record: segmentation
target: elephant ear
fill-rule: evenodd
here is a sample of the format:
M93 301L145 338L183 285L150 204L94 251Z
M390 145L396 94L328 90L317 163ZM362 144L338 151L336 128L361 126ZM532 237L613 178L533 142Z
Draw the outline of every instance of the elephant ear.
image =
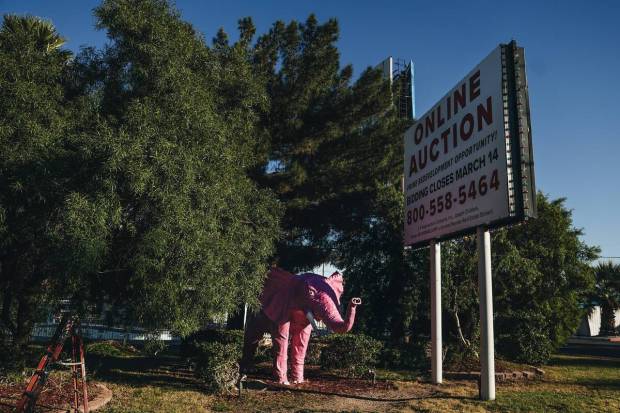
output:
M340 299L343 293L344 289L344 281L342 275L336 271L331 276L326 279L327 284L331 287L335 294L337 298L339 305L340 303Z
M260 296L260 300L263 311L271 321L278 322L287 318L288 314L290 300L293 293L293 282L294 278L293 274L280 268L274 267L268 272L262 292Z

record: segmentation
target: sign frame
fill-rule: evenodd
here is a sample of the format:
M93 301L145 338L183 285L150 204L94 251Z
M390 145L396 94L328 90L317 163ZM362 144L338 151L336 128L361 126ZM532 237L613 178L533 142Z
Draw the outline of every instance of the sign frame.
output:
M477 223L460 230L450 231L437 236L410 243L405 238L405 246L415 249L426 247L433 241L439 242L476 233L476 228L483 224L488 230L516 224L537 216L536 195L529 98L525 67L525 59L524 50L514 40L507 44L500 44L501 60L501 78L503 114L501 120L504 124L506 134L505 138L507 142L505 156L508 181L507 195L509 212L507 216L481 224ZM404 194L405 205L403 223L406 232L407 219L406 190ZM407 159L404 163L405 177L407 173ZM411 128L416 127L416 122Z

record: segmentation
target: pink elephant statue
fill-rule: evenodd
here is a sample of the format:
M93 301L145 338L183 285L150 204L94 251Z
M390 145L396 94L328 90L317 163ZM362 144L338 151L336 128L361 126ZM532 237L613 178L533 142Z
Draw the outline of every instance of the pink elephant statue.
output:
M275 266L269 272L260 298L261 311L247 323L244 339L243 356L240 364L242 371L249 367L259 342L265 332L271 333L274 359L273 364L273 373L279 383L288 385L287 369L289 336L291 337L291 372L293 383L302 383L304 379L304 360L314 320L323 321L333 332L342 333L350 331L354 322L357 305L362 304L359 298L351 299L344 320L338 309L344 288L342 275L336 272L329 277L311 273L295 275Z

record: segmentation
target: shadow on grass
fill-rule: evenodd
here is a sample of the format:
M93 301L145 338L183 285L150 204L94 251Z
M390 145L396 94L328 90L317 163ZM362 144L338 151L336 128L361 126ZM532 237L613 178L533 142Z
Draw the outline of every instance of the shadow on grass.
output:
M87 362L91 374L95 379L119 384L132 385L146 384L186 390L200 390L202 387L181 359L173 357L160 357L156 358L138 357L123 358L91 356Z
M591 380L583 379L579 379L574 381L574 383L580 385L588 387L593 389L600 390L605 390L616 391L620 390L620 379L615 380L613 379L597 379Z
M578 344L570 344L560 349L559 353L565 355L585 356L604 357L616 358L620 363L620 346L613 346L592 344L588 345Z
M620 369L620 359L616 358L588 356L581 354L567 355L561 357L554 357L551 361L550 365L555 367L574 368L588 373L598 371L599 378L594 373L587 377L576 377L570 381L572 383L600 390L610 390L615 391L620 390L620 375L613 377L614 373Z
M553 357L550 364L553 366L564 367L596 368L620 368L620 359L603 357L599 358L589 357L584 357L583 354L575 354L574 357L569 356L563 357Z

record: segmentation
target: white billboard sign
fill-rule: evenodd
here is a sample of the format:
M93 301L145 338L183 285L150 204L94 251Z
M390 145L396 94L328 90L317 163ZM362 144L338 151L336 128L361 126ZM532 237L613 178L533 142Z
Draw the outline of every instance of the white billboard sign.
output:
M511 160L510 113L507 90L510 86L506 74L505 46L500 46L482 61L434 106L414 123L405 133L404 139L405 245L417 245L433 239L441 239L453 234L463 233L475 227L501 221L515 215L513 171Z

